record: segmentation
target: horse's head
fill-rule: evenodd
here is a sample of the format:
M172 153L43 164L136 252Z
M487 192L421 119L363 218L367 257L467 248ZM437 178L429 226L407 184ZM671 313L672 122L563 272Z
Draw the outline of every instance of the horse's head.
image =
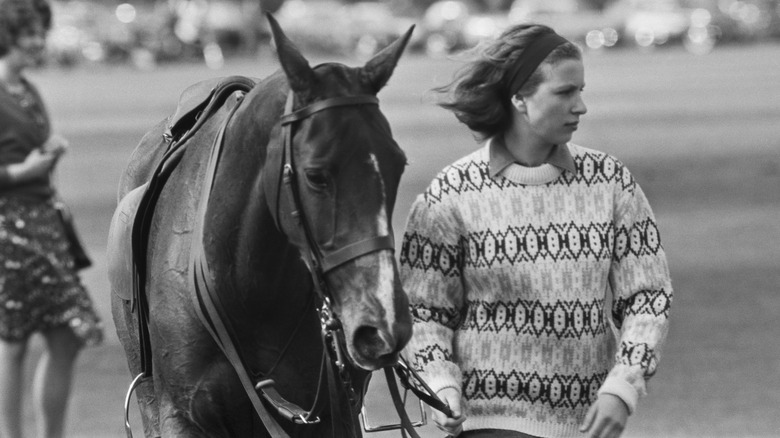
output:
M332 63L311 68L299 51L284 34L273 18L269 17L279 60L290 87L287 108L278 137L270 139L287 145L276 150L291 171L286 182L277 174L267 186L278 189L268 195L270 209L276 211L278 225L292 243L299 248L311 270L321 270L332 309L342 326L348 353L355 365L370 371L396 362L398 353L408 341L412 329L407 297L402 289L392 247L393 235L391 218L401 175L406 163L405 155L394 140L387 120L379 110L375 96L388 80L409 39L412 29L358 69Z

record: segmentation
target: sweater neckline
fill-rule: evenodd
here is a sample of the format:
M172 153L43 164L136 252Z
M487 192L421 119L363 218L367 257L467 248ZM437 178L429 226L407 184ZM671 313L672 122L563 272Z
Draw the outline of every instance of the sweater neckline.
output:
M533 167L524 166L517 163L511 163L500 172L500 176L514 183L528 185L542 185L555 181L563 172L563 170L554 165L547 163Z

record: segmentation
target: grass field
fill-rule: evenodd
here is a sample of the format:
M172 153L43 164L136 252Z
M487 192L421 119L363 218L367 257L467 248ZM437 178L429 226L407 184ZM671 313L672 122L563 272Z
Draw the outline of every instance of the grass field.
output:
M659 371L650 383L650 396L642 401L624 436L631 437L780 437L780 224L780 44L748 47L727 47L700 58L676 49L651 52L620 51L586 55L586 102L590 109L573 141L614 154L630 167L654 206L671 267L676 296L672 312L672 325ZM257 60L232 61L218 73L197 65L166 66L150 72L109 67L38 71L31 75L46 97L56 129L71 139L72 150L61 164L57 179L64 196L71 204L96 265L83 275L107 324L109 336L106 345L86 351L81 355L69 415L69 437L122 437L122 401L130 378L111 323L104 259L108 224L115 205L116 184L131 151L147 129L171 112L180 91L192 82L214 76L238 74L263 77L277 67L271 53L263 52ZM442 166L475 148L467 132L452 116L433 105L427 90L446 81L458 63L411 55L402 59L388 86L379 95L396 137L411 159L399 192L394 228L402 231L410 203ZM372 403L387 411L388 403L380 387L370 393ZM422 429L425 437L441 437L431 426ZM32 423L29 398L26 402L28 424ZM363 60L342 60L353 66ZM385 433L376 437L399 436Z

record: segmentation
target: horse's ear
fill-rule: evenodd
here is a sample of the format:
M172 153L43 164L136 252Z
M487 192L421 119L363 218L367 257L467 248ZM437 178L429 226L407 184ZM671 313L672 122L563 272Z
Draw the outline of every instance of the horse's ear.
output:
M313 86L314 78L314 74L308 62L289 38L285 35L277 21L269 12L266 15L270 25L279 61L288 79L290 85L293 91L299 94L309 92Z
M387 83L411 36L415 26L413 24L404 34L382 50L366 63L363 69L367 84L373 88L375 93L382 89Z

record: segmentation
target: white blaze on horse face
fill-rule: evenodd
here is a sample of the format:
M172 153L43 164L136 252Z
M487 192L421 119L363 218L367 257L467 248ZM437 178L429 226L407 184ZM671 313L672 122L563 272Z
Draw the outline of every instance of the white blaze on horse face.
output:
M378 255L378 262L379 269L377 281L378 288L376 297L381 303L386 312L386 321L395 321L394 307L394 256L392 251L380 251ZM386 209L385 186L377 158L374 154L370 154L370 159L377 176L381 189L382 198L380 203L381 207L377 216L377 234L382 236L390 234L390 229L389 220Z
M389 222L385 206L385 186L377 158L374 154L370 154L371 163L375 171L376 171L381 190L380 190L382 197L380 205L381 205L380 211L378 212L377 219L377 227L378 235L389 235Z

